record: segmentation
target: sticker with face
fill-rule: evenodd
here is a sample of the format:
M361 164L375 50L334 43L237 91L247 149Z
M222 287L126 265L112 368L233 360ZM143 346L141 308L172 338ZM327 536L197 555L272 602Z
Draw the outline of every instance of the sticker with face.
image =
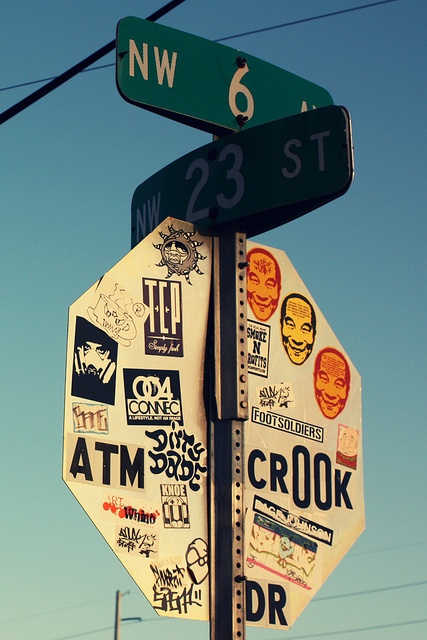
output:
M359 436L359 431L353 428L340 424L338 430L337 454L336 459L337 463L351 468L356 469L357 465L357 459Z
M198 250L198 247L202 246L203 242L196 241L193 237L197 232L186 232L182 229L176 230L171 224L169 227L169 235L159 231L160 235L163 240L163 243L152 245L161 252L161 261L156 265L161 267L166 266L168 271L166 278L170 277L174 274L185 277L186 281L190 284L190 274L193 270L200 275L204 275L198 265L199 260L205 260L207 256L203 256Z
M282 301L280 322L283 346L289 358L293 364L300 365L304 363L310 355L312 351L315 339L316 331L316 317L312 304L303 296L296 293L291 293Z
M112 338L82 317L76 317L76 324L72 386L72 395L107 404L114 404L116 369L118 345Z
M253 248L247 255L248 268L247 269L247 294L248 302L256 318L260 320L265 321L269 319L277 308L281 285L281 273L278 263L272 254L262 248Z
M342 354L338 350L328 347L319 352L316 358L314 370L314 377L315 395L317 403L323 415L330 419L336 418L343 410L346 404L350 388L350 371L348 363Z

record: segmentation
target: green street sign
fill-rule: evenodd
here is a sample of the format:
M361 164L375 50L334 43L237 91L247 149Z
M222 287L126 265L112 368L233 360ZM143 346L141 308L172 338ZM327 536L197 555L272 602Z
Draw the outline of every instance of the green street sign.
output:
M118 90L124 99L131 103L190 126L218 135L258 125L287 116L333 104L330 94L324 89L279 67L242 52L200 37L135 17L127 17L118 22L116 44L116 78Z
M353 176L353 157L349 111L342 107L332 105L265 124L234 134L228 135L183 156L152 176L137 188L132 199L132 247L138 243L162 221L169 216L205 227L229 225L236 231L245 232L250 237L286 223L342 195L350 186Z

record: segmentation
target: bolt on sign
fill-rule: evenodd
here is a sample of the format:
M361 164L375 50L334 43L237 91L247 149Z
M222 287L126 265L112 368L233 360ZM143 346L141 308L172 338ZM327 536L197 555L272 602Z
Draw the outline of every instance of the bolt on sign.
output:
M246 466L244 504L246 512L245 531L245 568L247 601L246 618L250 625L289 629L364 529L364 513L360 376L293 266L283 251L247 242L247 288L248 306L247 341L250 415L245 427L245 454Z
M152 22L134 17L126 17L118 22L116 42L116 82L120 95L130 103L210 133L220 135L246 128L316 108L333 104L330 94L321 87L281 68L250 55L215 42Z
M63 476L67 485L157 612L162 615L190 619L209 620L207 461L207 426L203 398L203 376L211 265L211 238L196 232L191 224L169 218L111 269L70 307L67 352L64 431Z

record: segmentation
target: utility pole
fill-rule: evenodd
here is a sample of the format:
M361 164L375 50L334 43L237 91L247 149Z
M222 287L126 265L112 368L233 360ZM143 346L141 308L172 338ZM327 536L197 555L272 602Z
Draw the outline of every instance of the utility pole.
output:
M115 622L114 629L114 640L120 640L120 627L121 621L128 621L132 620L141 622L142 618L138 617L126 618L121 618L121 597L124 595L129 594L129 591L122 593L118 590L116 593Z

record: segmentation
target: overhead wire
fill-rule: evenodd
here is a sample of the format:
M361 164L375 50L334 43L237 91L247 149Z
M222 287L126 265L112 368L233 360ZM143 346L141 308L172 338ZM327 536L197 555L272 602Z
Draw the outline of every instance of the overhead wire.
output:
M76 75L85 70L98 60L114 50L116 41L114 39L66 71L51 80L45 85L11 107L5 110L0 116L0 124L2 124L36 102L49 93L53 91ZM154 22L185 1L186 0L170 0L167 4L162 7L146 18L146 20Z
M291 26L308 22L315 20L326 18L359 10L365 9L384 4L389 4L398 0L381 0L367 4L322 14L321 15L300 19L268 27L257 29L217 39L216 42L221 42L238 37L242 37L276 29Z
M302 640L312 638L316 638L335 635L380 630L390 628L402 627L417 624L427 623L427 619L417 619L413 620L374 625L343 630L335 630L331 631L305 635L299 635L288 639L291 640ZM327 600L364 595L393 590L419 586L427 584L427 580L416 582L362 591L357 592L353 592L320 598L314 598L313 603ZM94 634L113 629L114 628L110 626L76 634L64 636L52 640L69 640ZM150 619L143 619L142 622L159 621L166 619L158 617Z
M294 636L282 640L303 640L311 638L317 638L336 635L342 635L354 633L379 630L412 625L425 623L427 622L427 618L393 623L387 623L379 625L375 625L350 629L329 631L325 632Z
M336 600L339 598L350 598L356 596L370 595L374 593L380 593L386 591L394 591L398 589L407 589L411 587L420 587L423 585L427 584L427 580L420 580L416 582L408 582L405 584L399 584L383 587L378 587L375 589L367 589L363 591L352 591L348 593L341 593L330 596L317 597L313 598L313 604L317 602L323 602L326 600ZM4 620L0 621L0 624L14 623L23 620L56 614L65 611L108 601L113 599L112 597L108 597L81 603L47 611L31 614L24 616L19 616L19 618L14 618L10 620ZM156 618L156 620L161 620L161 618Z
M62 636L59 638L52 639L55 640L72 640L76 638L92 635L106 631L110 631L110 630L114 629L114 626L108 626L110 627L105 627L93 630L66 636ZM140 620L130 621L126 624L134 624L142 622L155 621L161 620L163 618L152 618L154 619Z
M115 39L95 52L60 75L13 85L0 88L0 92L43 82L48 83L0 114L0 124L2 124L33 104L40 99L60 86L79 73L115 66L115 62L94 67L90 66L115 49ZM398 0L376 0L378 1L366 4L313 16L271 26L218 38L214 42L223 42L228 40L304 23L382 5L392 3ZM173 0L145 19L154 22L174 8L186 0Z

